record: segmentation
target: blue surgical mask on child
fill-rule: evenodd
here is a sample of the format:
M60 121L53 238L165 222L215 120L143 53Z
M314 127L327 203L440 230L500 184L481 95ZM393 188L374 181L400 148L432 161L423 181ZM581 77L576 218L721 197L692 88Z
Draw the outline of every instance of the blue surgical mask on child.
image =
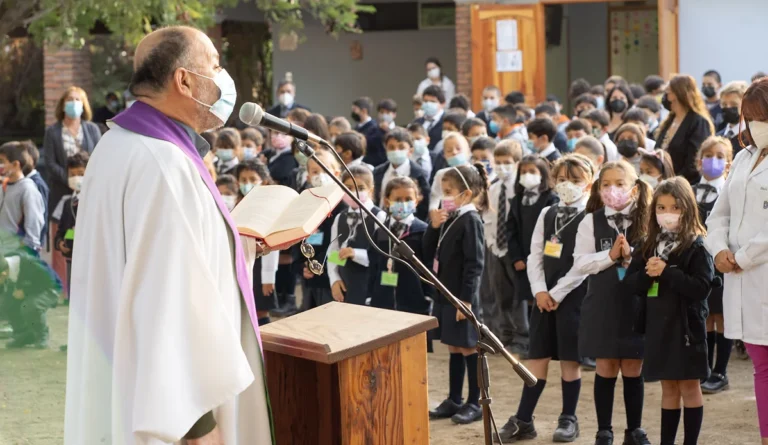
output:
M401 221L407 218L414 213L416 209L416 205L415 201L405 201L403 202L391 202L389 209L391 214L394 219Z
M422 107L422 109L427 117L433 117L438 113L439 107L438 103L436 102L423 102Z
M391 151L387 151L387 157L389 162L394 166L399 166L407 162L409 154L407 150L393 150Z
M569 152L573 152L575 149L578 138L573 138L569 139L567 144L568 150Z
M216 157L223 162L228 162L234 159L234 150L232 149L218 149L216 152Z
M247 195L250 191L252 191L254 187L259 185L262 183L258 182L260 183L246 183L240 184L240 190L243 196Z
M500 129L500 125L495 121L491 121L489 124L489 128L490 132L496 134L498 133Z
M419 157L420 157L427 153L428 149L428 145L426 140L422 138L418 139L414 139L414 154Z
M247 148L247 147L243 149L243 156L244 160L252 160L256 158L257 154L256 149L252 148Z
M450 167L456 167L467 163L468 159L467 160L467 155L464 153L458 153L451 157L446 159L447 163Z

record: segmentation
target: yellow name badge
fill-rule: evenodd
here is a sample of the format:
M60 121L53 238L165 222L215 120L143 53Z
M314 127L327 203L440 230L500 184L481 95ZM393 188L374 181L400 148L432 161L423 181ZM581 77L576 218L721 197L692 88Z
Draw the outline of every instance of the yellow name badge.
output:
M659 286L659 282L657 281L652 284L652 285L649 289L647 295L649 297L658 297Z
M544 250L544 255L554 258L560 258L562 253L563 248L563 244L560 243L555 240L550 240L545 243Z
M397 273L383 272L381 278L381 286L397 287L398 283L399 274Z
M342 267L346 265L347 261L347 259L341 259L338 251L334 251L329 254L328 259L329 263L335 264Z

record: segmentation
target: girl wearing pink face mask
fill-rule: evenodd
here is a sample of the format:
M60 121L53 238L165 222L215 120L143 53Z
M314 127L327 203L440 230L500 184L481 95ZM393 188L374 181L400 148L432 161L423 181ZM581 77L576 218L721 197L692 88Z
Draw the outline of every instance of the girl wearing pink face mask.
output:
M343 199L348 208L336 216L331 229L331 242L328 249L327 267L333 300L363 305L368 296L369 272L369 259L367 249L369 245L369 239L364 232L367 228L371 236L376 226L372 220L366 218L366 224L362 224L362 218L367 216L352 199L345 195ZM355 190L355 181L357 185L358 198L368 209L382 221L387 217L384 211L376 207L370 197L373 191L373 175L370 169L364 166L350 166L351 177L346 170L341 177L342 182L351 190Z
M588 289L582 304L579 331L579 355L596 359L596 371L594 396L598 427L595 444L602 445L614 443L612 419L615 388L619 371L622 375L627 422L623 437L616 438L615 442L633 445L651 444L641 426L644 394L644 383L641 375L644 342L641 334L633 331L635 302L632 298L631 285L625 277L631 258L632 247L637 247L646 236L652 188L638 177L635 168L624 160L605 163L593 187L587 207L587 214L579 225L574 252L573 270L582 275L588 275Z
M713 285L714 271L713 259L704 246L706 231L699 218L695 195L687 180L680 176L663 181L656 190L651 206L648 235L641 249L635 250L626 280L634 285L634 294L642 296L637 327L645 332L644 374L646 378L662 381L661 445L674 444L683 406L685 444L696 445L703 418L703 403L700 381L710 376L706 338L707 298Z

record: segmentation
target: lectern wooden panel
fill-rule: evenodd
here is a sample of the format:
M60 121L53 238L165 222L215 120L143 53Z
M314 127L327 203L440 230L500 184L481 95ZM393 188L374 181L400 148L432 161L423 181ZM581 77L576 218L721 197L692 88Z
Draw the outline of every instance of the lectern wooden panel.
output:
M437 320L430 317L334 302L263 327L262 336L265 352L267 381L274 421L277 444L360 445L429 444L426 338L426 331L437 326Z

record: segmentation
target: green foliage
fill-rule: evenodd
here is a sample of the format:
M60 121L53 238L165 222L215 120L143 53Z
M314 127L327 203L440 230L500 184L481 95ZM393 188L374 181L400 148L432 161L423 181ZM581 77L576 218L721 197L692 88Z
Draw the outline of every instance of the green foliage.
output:
M372 7L358 4L356 0L3 0L0 4L0 39L13 28L26 26L39 42L44 40L55 44L76 47L84 46L89 32L97 22L103 23L112 33L133 44L156 26L184 24L205 28L214 24L216 12L225 8L237 6L240 2L252 4L263 12L270 23L279 25L280 33L297 32L303 28L305 16L314 17L324 25L328 33L335 35L346 32L359 32L356 22L358 12L374 12Z

